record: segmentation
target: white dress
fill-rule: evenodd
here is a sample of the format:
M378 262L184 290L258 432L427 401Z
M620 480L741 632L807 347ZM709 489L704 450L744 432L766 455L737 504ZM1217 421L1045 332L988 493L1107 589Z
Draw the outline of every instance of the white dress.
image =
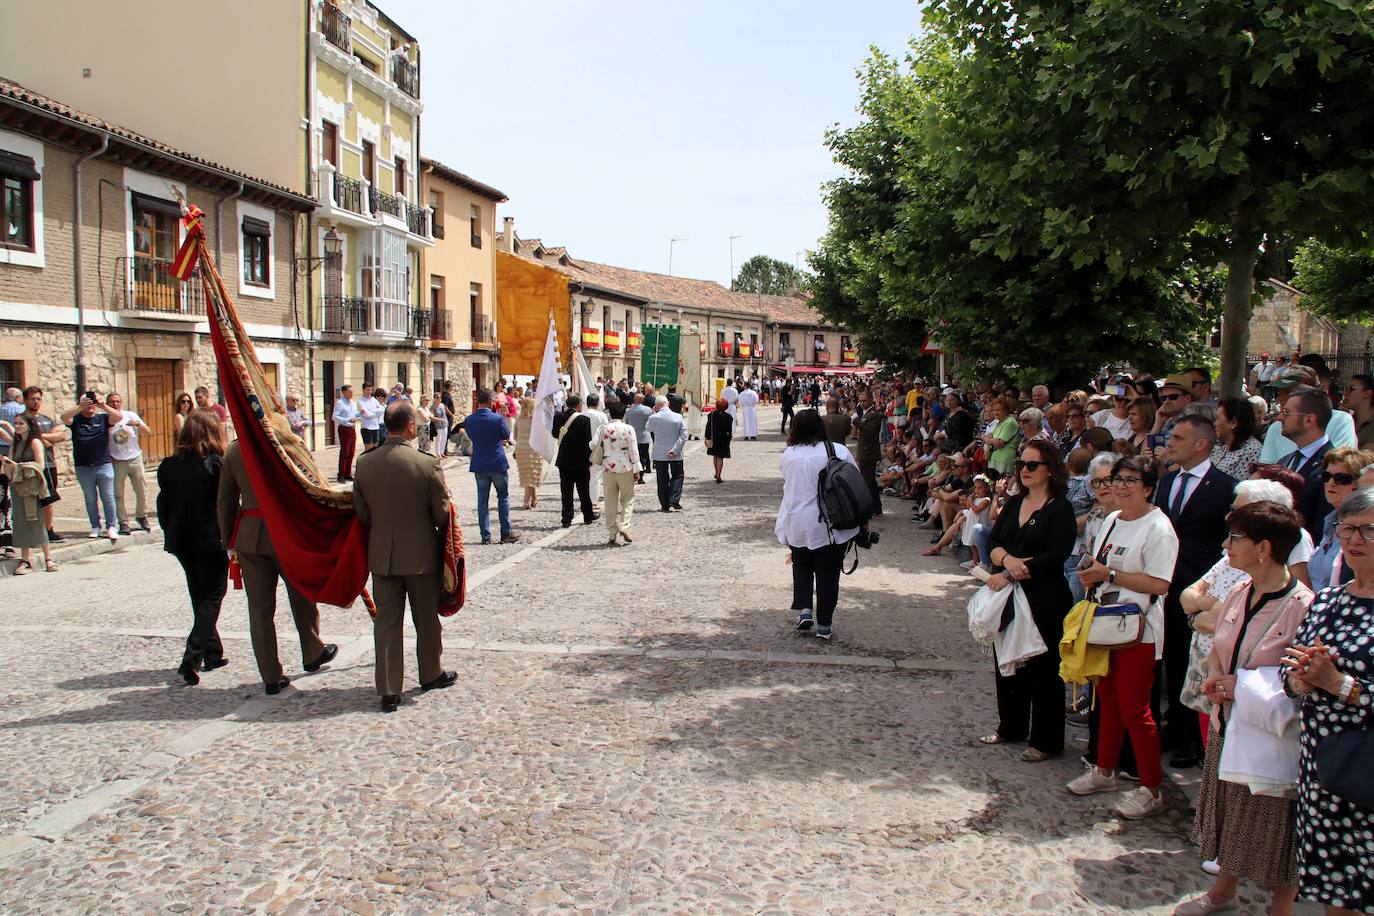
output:
M758 426L757 407L759 400L758 394L751 388L740 393L738 399L742 414L743 434L746 438L756 437L758 433Z

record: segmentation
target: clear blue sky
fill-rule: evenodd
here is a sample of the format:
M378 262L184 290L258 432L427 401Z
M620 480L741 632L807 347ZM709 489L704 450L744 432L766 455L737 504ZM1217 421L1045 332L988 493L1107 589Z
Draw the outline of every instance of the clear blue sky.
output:
M856 73L871 45L899 53L920 25L914 0L795 0L702 0L673 4L650 0L531 0L521 3L477 3L430 0L378 0L378 6L421 42L423 58L422 152L504 191L510 198L497 215L515 217L518 235L568 247L572 255L638 269L667 272L670 237L688 238L675 247L673 273L729 282L729 235L740 235L734 246L736 266L757 252L793 262L798 251L814 247L826 226L819 186L839 173L822 141L830 124L855 122Z

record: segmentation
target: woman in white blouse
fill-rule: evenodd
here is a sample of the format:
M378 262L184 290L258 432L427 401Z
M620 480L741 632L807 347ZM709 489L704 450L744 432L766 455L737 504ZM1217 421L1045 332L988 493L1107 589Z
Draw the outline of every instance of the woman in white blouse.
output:
M642 469L639 456L636 431L624 419L627 405L622 401L613 397L606 408L611 420L598 428L593 446L593 461L599 453L602 472L604 503L604 515L609 535L608 546L617 546L617 537L622 538L627 545L633 541L629 529L632 516L636 476Z
M812 408L795 413L787 447L779 461L785 485L774 531L780 543L790 548L794 591L792 609L798 613L797 631L808 631L815 627L815 637L825 640L831 639L833 614L837 603L842 564L847 545L859 532L859 528L831 529L822 518L817 499L818 479L828 460L825 431L819 414ZM836 456L851 464L856 462L843 444L832 444Z

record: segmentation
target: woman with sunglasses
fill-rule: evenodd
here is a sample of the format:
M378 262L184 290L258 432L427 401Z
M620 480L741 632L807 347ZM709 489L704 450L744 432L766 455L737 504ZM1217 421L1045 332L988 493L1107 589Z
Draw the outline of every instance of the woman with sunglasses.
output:
M1236 398L1223 401L1218 405L1214 423L1217 439L1209 458L1213 465L1235 479L1242 480L1250 475L1252 465L1257 462L1262 448L1262 441L1258 438L1254 407L1247 399Z
M184 391L177 396L174 403L173 428L173 441L179 441L182 429L185 425L186 419L194 408L194 402L190 394Z
M989 585L998 592L1016 582L1022 587L1039 633L1048 648L1057 646L1062 635L1063 622L1074 601L1063 572L1064 563L1073 548L1077 527L1073 510L1067 498L1067 469L1057 449L1045 439L1029 441L1013 468L1022 490L1009 499L995 521L988 544L987 560L1003 570L990 578ZM1058 674L1059 658L1054 648L1031 659L1009 678L995 670L999 724L996 732L980 739L986 745L1025 741L1029 742L1020 759L1026 762L1041 762L1064 751L1064 685Z
M1328 586L1345 584L1353 577L1353 572L1341 561L1341 546L1335 532L1340 505L1357 489L1362 469L1374 464L1374 452L1347 447L1331 449L1323 457L1322 481L1327 502L1335 508L1324 518L1321 538L1308 562L1313 591L1319 592Z
M1117 770L1124 737L1128 732L1139 767L1140 786L1122 797L1114 811L1129 820L1147 817L1163 811L1159 732L1149 706L1156 664L1162 657L1164 626L1163 596L1168 592L1178 553L1178 538L1167 515L1151 502L1159 478L1153 466L1135 458L1122 458L1113 465L1112 481L1118 508L1105 522L1091 549L1092 561L1078 574L1085 588L1097 588L1102 603L1136 604L1144 618L1144 631L1140 643L1110 651L1109 673L1099 681L1097 692L1100 713L1097 764L1066 786L1071 793L1081 796L1118 790Z
M1361 912L1374 914L1374 854L1369 837L1374 836L1374 810L1333 794L1323 785L1317 767L1318 746L1345 731L1366 731L1374 727L1374 490L1357 490L1340 505L1335 533L1343 548L1342 562L1353 570L1354 578L1341 586L1333 586L1319 593L1284 656L1289 691L1302 696L1298 798L1296 821L1299 897L1324 904L1327 914Z

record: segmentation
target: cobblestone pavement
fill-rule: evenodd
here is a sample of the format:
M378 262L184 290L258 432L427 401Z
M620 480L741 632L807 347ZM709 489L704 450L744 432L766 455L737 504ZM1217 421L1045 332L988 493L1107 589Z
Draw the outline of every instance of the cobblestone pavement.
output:
M321 673L303 676L286 612L279 614L283 654L296 685L276 698L263 697L248 644L243 592L230 592L220 623L232 663L188 689L170 679L189 620L179 567L154 544L135 544L66 564L60 572L0 580L1 767L0 910L7 912L546 912L1164 913L1207 883L1186 837L1191 820L1184 794L1171 783L1167 815L1146 823L1124 823L1110 814L1111 798L1073 799L1060 787L1079 770L1076 753L1038 766L1018 762L1015 748L981 748L974 740L994 723L990 663L970 644L963 621L968 582L949 560L918 557L925 540L906 522L904 502L882 522L883 540L843 584L834 642L825 646L791 632L790 573L771 532L779 489L776 411L765 411L763 438L736 444L724 485L714 485L699 442L689 458L684 514L659 514L651 485L639 489L633 546L607 549L602 525L558 528L555 481L545 482L537 510L514 512L520 544L472 549L469 606L445 625L446 663L460 674L455 689L421 695L413 681L398 715L381 715L372 687L371 627L361 609L325 609L324 638L342 644L341 658ZM471 475L456 467L449 472L463 518L473 520ZM1248 888L1242 903L1258 909L1264 896Z

